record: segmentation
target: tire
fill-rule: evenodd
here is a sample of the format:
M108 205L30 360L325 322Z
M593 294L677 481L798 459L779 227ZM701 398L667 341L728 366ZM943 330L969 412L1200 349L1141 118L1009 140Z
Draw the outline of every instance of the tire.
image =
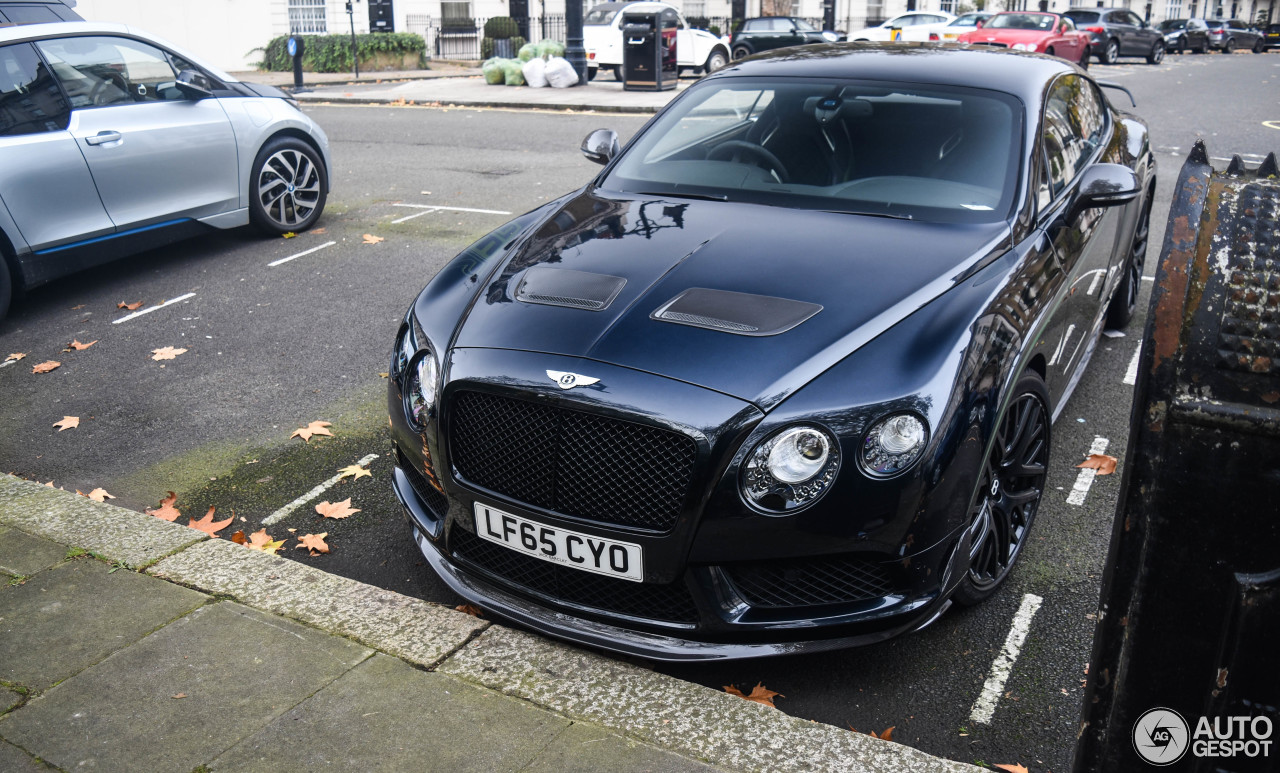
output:
M1200 55L1208 53L1209 47L1207 43L1202 43L1201 45L1193 49L1193 53Z
M13 285L9 265L4 248L0 246L0 321L3 321L7 314L13 297Z
M969 509L970 563L952 598L963 606L976 605L990 597L1006 579L1026 543L1045 488L1050 447L1051 417L1047 390L1042 378L1035 371L1027 371L1015 384L1008 407L997 428L988 457L983 465Z
M1089 68L1090 60L1092 55L1089 46L1086 45L1083 50L1081 58L1077 64L1079 65L1081 69L1087 70Z
M615 81L621 82L624 80L621 66L615 65L607 68L612 75Z
M1055 50L1052 48L1054 47L1050 47L1046 49L1045 54L1049 56L1056 56Z
M1104 64L1113 64L1119 59L1119 46L1118 41L1110 38L1104 46L1102 51L1098 55L1099 61Z
M1136 309L1150 233L1150 217L1154 195L1153 191L1149 191L1138 222L1124 268L1124 274L1111 299L1106 312L1106 328L1119 330L1127 326L1131 320Z
M732 52L732 59L735 61L752 55L752 50L747 46L741 45L734 48Z
M1266 52L1266 46L1263 40L1259 39L1252 48L1252 52L1255 54L1261 54Z
M586 78L589 82L594 80L598 73L599 68L592 68L588 67L586 73Z
M1163 61L1165 54L1165 48L1162 41L1156 41L1149 52L1146 57L1148 64L1157 65Z
M1232 54L1236 48L1236 44L1234 38L1228 38L1225 42L1223 48L1223 54Z
M328 179L327 172L319 155L310 145L294 137L278 137L265 144L255 158L250 179L249 199L250 219L257 228L271 235L304 231L313 226L322 214L327 198Z
M725 67L729 64L729 58L726 52L722 49L716 47L709 55L704 66L704 73L711 74Z

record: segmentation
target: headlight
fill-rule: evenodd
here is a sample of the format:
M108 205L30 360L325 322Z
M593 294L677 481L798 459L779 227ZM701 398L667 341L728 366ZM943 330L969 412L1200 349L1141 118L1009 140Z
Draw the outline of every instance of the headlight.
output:
M839 37L836 33L829 31L822 32L822 36L826 41L831 42L839 42Z
M1035 44L1016 43L1012 45L1013 50L1028 51L1035 51Z
M405 391L406 409L412 424L419 428L425 427L433 415L439 374L438 364L432 352L426 348L411 363Z
M815 426L803 425L788 428L763 441L747 456L742 479L742 493L749 502L763 509L778 512L791 512L807 506L822 496L834 481L840 465L840 456L837 442L827 431Z
M399 380L406 372L410 361L417 350L417 343L412 324L405 323L402 327L396 341L393 354L390 377Z
M904 413L889 416L873 424L863 440L860 453L862 465L867 473L875 477L890 477L907 469L920 457L926 444L928 433L924 422L915 415Z

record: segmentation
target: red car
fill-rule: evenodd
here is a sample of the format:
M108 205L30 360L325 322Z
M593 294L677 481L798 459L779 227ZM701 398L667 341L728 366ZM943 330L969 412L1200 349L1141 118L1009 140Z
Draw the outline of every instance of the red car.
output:
M1089 34L1077 30L1072 19L1053 13L1027 12L1000 12L985 21L980 28L959 36L956 41L960 43L988 45L1049 54L1077 63L1083 68L1087 68L1089 60Z

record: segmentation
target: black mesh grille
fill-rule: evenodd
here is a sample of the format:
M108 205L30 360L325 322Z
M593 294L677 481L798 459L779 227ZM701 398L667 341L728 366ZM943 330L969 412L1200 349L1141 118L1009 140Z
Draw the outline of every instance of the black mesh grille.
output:
M542 561L481 539L459 527L452 530L452 543L454 554L506 583L581 606L640 618L683 623L697 623L698 614L687 588L681 582L665 585L632 582L603 576Z
M459 392L453 402L451 445L452 461L462 476L479 485L530 505L602 522L666 531L675 525L691 483L696 454L696 442L682 434L650 426L601 417L589 413L471 391Z
M780 562L762 562L727 566L723 567L731 582L745 601L752 606L763 608L789 608L865 601L891 594L893 587L884 565L859 558L839 557Z
M448 498L432 485L421 470L408 459L398 447L396 453L397 464L404 472L414 490L436 517L442 518L448 513Z

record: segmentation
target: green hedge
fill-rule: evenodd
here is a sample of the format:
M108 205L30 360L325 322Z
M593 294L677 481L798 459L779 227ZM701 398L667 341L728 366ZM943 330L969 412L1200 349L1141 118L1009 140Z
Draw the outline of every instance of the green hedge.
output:
M345 72L353 69L351 50L351 35L305 35L304 69L313 72ZM396 56L416 53L421 64L427 46L422 36L409 33L377 33L356 36L356 45L362 62L370 60L378 54L389 54ZM258 63L259 68L271 71L292 71L292 61L287 52L287 35L272 39L265 48L263 61Z

